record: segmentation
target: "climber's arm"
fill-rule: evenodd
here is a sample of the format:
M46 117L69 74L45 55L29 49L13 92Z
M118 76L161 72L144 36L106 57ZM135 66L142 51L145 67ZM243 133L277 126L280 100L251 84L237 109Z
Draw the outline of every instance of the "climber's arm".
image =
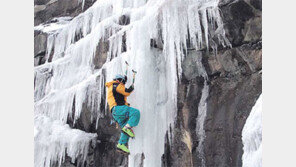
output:
M134 89L133 86L131 86L127 89L126 87L125 89L125 86L121 84L119 84L116 89L117 92L125 96L129 96L133 90Z
M125 88L125 92L131 93L134 89L134 88L132 84L129 88Z

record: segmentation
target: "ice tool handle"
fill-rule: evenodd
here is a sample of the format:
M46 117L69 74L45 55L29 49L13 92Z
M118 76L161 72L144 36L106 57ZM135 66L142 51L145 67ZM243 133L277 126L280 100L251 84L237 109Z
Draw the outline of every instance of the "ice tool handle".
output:
M135 75L137 72L136 71L132 69L133 75L133 80L132 84L134 85L135 79ZM129 65L127 61L125 61L126 65L126 75L127 77L127 73Z
M134 86L135 78L135 74L138 73L134 70L132 70L133 74L133 83L132 83Z

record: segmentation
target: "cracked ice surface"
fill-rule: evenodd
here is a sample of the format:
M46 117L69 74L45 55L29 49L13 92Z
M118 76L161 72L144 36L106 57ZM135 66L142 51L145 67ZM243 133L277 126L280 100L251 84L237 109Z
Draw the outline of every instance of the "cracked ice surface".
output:
M92 114L92 121L97 121L109 111L101 111L100 107L104 102L104 83L112 79L115 74L119 73L124 74L125 68L125 61L129 62L132 68L138 71L135 84L135 90L128 99L132 107L138 108L141 112L141 118L139 126L135 128L136 139L130 141L129 167L138 166L135 156L143 152L145 156L144 166L161 166L161 157L164 152L164 139L167 132L172 136L169 129L174 127L177 107L177 85L182 73L181 63L185 56L187 48L202 49L209 47L216 47L215 42L224 46L228 45L218 7L218 0L98 0L83 13L74 18L61 28L49 35L47 44L46 63L35 68L35 113L36 117L35 124L36 132L35 145L36 149L47 147L38 144L39 136L45 139L49 137L40 132L46 131L42 123L38 123L39 119L46 117L54 122L47 121L48 127L56 121L61 126L66 128L52 128L52 133L59 133L61 129L66 132L75 130L69 128L66 123L69 117L75 121L79 118L84 104L89 108ZM56 149L48 154L46 149L39 149L42 157L35 155L35 160L42 163L60 163L64 156L54 151L71 147L71 144L65 144L62 148L53 144ZM102 41L108 42L107 62L99 69L94 68L94 58L98 44ZM75 160L77 152L85 155L86 148L74 147L70 155ZM130 21L129 25L120 25L119 21L122 15L129 17ZM57 135L55 143L67 143L70 138L65 138L61 135ZM156 41L158 48L151 48L151 39ZM126 52L122 50L123 38L126 42ZM81 137L85 136L87 139L91 134L79 132ZM128 71L128 79L133 77L131 71ZM83 140L85 146L91 140ZM131 79L129 79L127 85L131 85Z

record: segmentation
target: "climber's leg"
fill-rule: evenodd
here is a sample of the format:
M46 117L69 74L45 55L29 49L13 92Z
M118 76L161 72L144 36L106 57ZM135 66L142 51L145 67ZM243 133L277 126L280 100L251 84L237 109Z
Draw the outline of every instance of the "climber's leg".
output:
M129 113L129 119L127 123L128 124L132 127L134 127L138 125L140 118L140 111L137 109L130 107L128 107Z
M113 117L122 129L127 123L128 117L128 111L126 107L122 106L116 106L113 108L112 115ZM127 144L129 140L129 136L122 132L120 136L120 138L117 145L117 149L118 149L123 152L128 153L130 152L128 148L127 149Z
M130 154L130 152L126 145L118 143L117 146L118 151L119 151L125 154Z
M115 120L120 126L120 127L124 127L127 122L128 118L128 114L129 114L127 109L127 105L126 107L124 106L115 106L112 110L112 115Z
M139 122L140 118L140 114L139 110L135 109L136 108L129 107L125 105L121 106L116 106L114 107L113 116L115 120L119 123L120 127L123 127L121 131L130 137L135 137L134 133L131 128L137 126Z
M126 126L134 127L138 125L140 118L140 111L137 109L124 105L122 106L115 106L113 110L113 114L112 114L114 118L120 125L121 126L125 126L126 122L128 125ZM127 122L125 121L128 120Z
M127 149L127 145L129 138L129 136L124 133L121 133L121 135L117 145L117 149L118 149L123 152L126 153L128 153L129 155L130 152L128 148Z
M118 143L123 144L127 144L129 140L129 136L122 132L121 133L120 138Z
M129 118L127 122L126 127L125 125L122 129L122 133L123 132L129 136L133 138L134 136L135 138L135 135L132 129L132 127L134 127L138 125L140 118L140 114L139 110L136 109L131 107L126 106L128 112Z

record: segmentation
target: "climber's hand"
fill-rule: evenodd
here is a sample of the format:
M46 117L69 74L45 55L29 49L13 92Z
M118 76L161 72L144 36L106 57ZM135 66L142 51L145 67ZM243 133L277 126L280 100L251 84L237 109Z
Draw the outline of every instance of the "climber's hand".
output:
M127 93L131 93L134 89L135 88L131 85L129 88L125 88L125 92Z
M134 89L134 86L132 84L128 89L131 91L135 90Z

